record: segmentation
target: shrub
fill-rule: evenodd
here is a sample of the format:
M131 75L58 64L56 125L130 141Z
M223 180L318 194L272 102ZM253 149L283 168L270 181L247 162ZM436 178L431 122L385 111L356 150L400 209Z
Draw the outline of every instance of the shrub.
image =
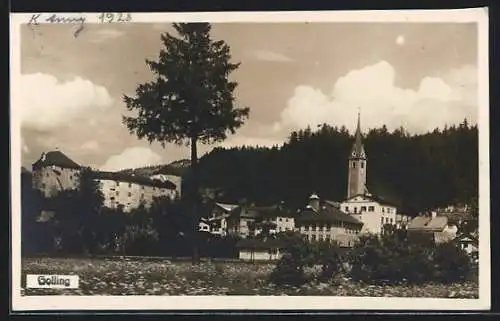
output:
M275 268L270 275L270 282L279 285L289 285L298 286L303 284L308 281L303 270L306 266L311 264L312 260L311 261L312 254L307 244L300 234L291 232L280 234L279 238L283 245L282 251L284 254L278 262Z
M434 279L439 282L446 283L458 282L466 280L472 271L472 263L465 251L456 246L452 243L444 243L444 244L437 245L433 254L434 274L435 272Z
M420 284L426 282L437 282L448 283L466 280L470 272L470 261L466 254L452 243L437 245L423 242L409 241L405 238L396 237L396 233L379 238L375 236L362 238L358 246L353 249L351 254L352 260L352 268L350 274L354 280L372 283L386 282L393 283L405 282L415 284Z
M298 260L298 258L287 252L278 262L275 268L270 275L270 281L275 284L280 285L286 285L299 286L307 282L307 279L304 272L304 264Z

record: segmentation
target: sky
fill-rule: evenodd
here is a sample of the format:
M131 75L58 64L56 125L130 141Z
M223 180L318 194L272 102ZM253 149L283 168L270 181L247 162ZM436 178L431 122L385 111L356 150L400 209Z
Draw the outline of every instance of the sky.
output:
M325 123L335 126L345 126L353 132L360 111L363 132L384 125L391 131L402 126L412 133L421 133L460 122L466 117L470 123L477 123L478 106L477 25L472 23L223 23L213 24L212 38L225 41L230 45L233 62L241 62L240 68L230 77L239 84L235 93L238 107L250 107L250 117L236 133L219 145L200 145L201 155L218 146L228 147L246 145L270 146L283 143L293 130ZM28 168L46 151L59 149L79 164L103 170L114 170L166 163L189 157L189 148L185 146L150 144L129 133L120 120L128 113L123 102L123 95L133 95L138 84L153 80L144 59L156 59L162 46L160 36L163 31L175 34L169 24L150 23L117 25L87 24L78 37L74 37L75 27L67 25L24 25L21 31L21 84L23 89L21 111L22 165Z

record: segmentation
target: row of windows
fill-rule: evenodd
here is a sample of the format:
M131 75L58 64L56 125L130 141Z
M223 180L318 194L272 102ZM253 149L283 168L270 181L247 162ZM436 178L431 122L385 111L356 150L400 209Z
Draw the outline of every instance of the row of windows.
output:
M361 206L359 209L359 213L368 212L373 212L375 211L375 207L373 206ZM382 207L382 212L385 213L392 213L392 209L390 207L384 208L386 207ZM353 207L353 213L358 213L358 207ZM350 207L346 205L345 209L346 213L350 211Z
M364 168L365 165L364 162L360 162L360 168ZM356 162L353 161L352 164L352 168L356 168Z
M289 219L288 218L284 218L283 220L283 218L279 217L277 220L277 221L282 222L284 220L285 222L289 222Z
M387 224L393 224L394 220L393 222L393 218L383 217L381 217L381 223L384 224L384 223Z
M329 230L336 227L340 227L338 226L333 226L330 224L325 225L321 225L311 224L313 225L302 226L302 229L307 230Z

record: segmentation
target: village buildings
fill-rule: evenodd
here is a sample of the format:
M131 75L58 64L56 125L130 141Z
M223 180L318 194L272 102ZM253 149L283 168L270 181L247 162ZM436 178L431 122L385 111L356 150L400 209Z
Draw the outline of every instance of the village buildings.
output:
M352 247L358 239L363 223L357 219L344 213L335 206L321 201L318 195L314 194L309 197L309 204L301 211L296 220L296 231L300 232L309 242L320 241L334 242L343 247Z
M121 208L126 212L138 207L142 204L147 207L152 203L154 198L165 197L172 199L180 197L180 184L179 186L168 180L164 179L157 179L114 172L91 171L91 178L97 182L98 186L104 197L104 206L111 208ZM52 197L56 195L61 191L78 189L80 180L80 175L83 167L72 160L59 150L42 153L41 158L33 164L32 183L33 188L40 191L46 197Z

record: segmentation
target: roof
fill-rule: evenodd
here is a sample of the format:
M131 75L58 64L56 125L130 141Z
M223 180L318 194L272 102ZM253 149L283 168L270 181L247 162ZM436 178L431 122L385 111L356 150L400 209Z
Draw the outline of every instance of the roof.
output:
M333 201L329 200L324 200L324 204L327 205L338 208L340 208L340 202Z
M355 140L352 149L351 154L351 158L365 158L366 156L364 148L362 141L362 136L360 128L360 115L358 112L358 121L356 130L355 135Z
M363 225L363 223L353 217L349 215L344 213L335 207L329 206L323 207L318 211L316 211L309 207L301 211L300 215L296 219L297 224L299 225L302 223L310 222L331 223L342 222L359 225Z
M478 242L479 243L477 238L469 234L461 234L456 236L455 241L461 243L471 243L476 246L478 246Z
M41 158L33 164L33 168L39 168L49 166L56 166L64 168L76 169L80 169L82 167L72 160L70 158L60 151L56 150L57 151L50 151L46 153L42 153Z
M284 247L285 245L286 244L282 241L277 239L257 240L259 239L250 239L246 238L248 239L243 239L239 241L236 245L237 248L244 249L267 249Z
M398 206L393 202L379 196L372 194L366 193L364 194L357 194L350 197L345 200L345 202L349 201L355 198L356 197L362 196L363 197L371 200L377 202L382 205L386 205L396 207Z
M175 189L176 185L168 180L164 181L156 180L141 176L138 176L126 174L119 172L94 171L93 171L91 176L95 179L104 180L110 180L129 183L135 183L141 185L149 186L168 189Z
M219 207L228 212L230 212L239 207L239 205L233 204L217 203L214 204Z
M408 230L412 230L434 232L439 232L443 231L446 226L447 226L448 222L447 218L442 216L431 217L423 216L418 216L410 221L407 227Z

